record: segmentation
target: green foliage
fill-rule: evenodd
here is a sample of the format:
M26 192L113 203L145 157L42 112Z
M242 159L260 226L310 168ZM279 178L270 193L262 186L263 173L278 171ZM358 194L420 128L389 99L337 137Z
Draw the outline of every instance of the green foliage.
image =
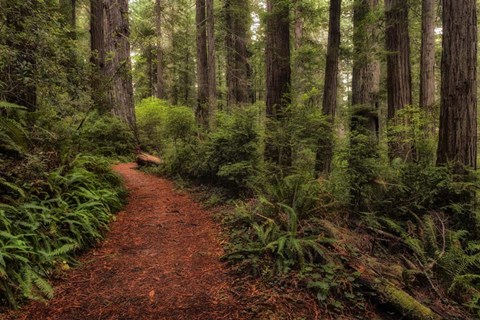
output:
M74 145L76 145L79 152L101 156L111 157L120 156L129 156L134 153L136 142L135 138L131 130L123 121L116 117L109 115L101 115L94 114L87 119L79 130L77 138L73 140Z
M150 143L161 152L164 163L161 170L168 175L179 176L204 182L215 183L234 192L240 192L250 188L255 184L262 167L261 146L261 136L258 117L258 109L254 107L236 110L231 114L217 113L214 129L210 132L198 135L193 111L187 108L168 106L156 100L147 100L137 108L137 116L139 120L139 129L145 140L154 139L161 139L156 143Z
M171 144L184 143L194 138L196 134L196 127L194 114L190 108L178 106L171 106L165 101L152 98L142 100L136 107L136 112L137 124L139 132L139 138L144 148L162 153L167 152Z
M45 279L51 274L51 270L65 261L70 261L73 254L96 243L107 229L113 213L121 207L122 203L121 199L122 191L119 178L111 172L109 162L92 156L79 156L48 174L42 190L27 190L23 198L13 201L0 203L0 299L3 304L7 303L12 306L17 306L22 297L30 299L52 298L53 290Z

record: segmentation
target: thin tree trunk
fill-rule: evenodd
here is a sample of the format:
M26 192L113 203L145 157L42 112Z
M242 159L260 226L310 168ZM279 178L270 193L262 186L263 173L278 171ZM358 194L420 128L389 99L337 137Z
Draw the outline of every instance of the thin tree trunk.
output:
M208 97L209 97L208 70L207 44L206 21L205 0L196 0L196 29L197 73L197 102L196 115L197 123L208 129L209 120Z
M464 166L476 169L477 165L477 27L476 0L443 0L443 12L442 73L441 104L439 138L437 163L441 165L451 163L457 166L457 170L461 172Z
M429 113L432 113L435 102L435 37L435 0L422 0L422 32L421 55L420 78L420 107Z
M206 11L207 39L207 62L208 84L208 94L209 116L213 117L216 111L217 107L217 92L216 69L216 60L215 37L215 28L214 5L214 0L206 0Z
M92 67L92 76L91 81L92 99L96 108L102 112L107 111L108 107L107 108L108 103L106 95L106 89L105 82L106 78L105 59L105 21L104 0L90 0L90 39L91 55L90 60Z
M131 71L130 45L129 38L130 32L129 28L128 7L128 0L106 0L106 19L107 27L105 36L106 42L106 51L109 58L106 64L109 86L108 94L109 104L112 109L112 113L126 122L136 134L136 123L133 98L133 89Z
M328 137L327 141L320 141L320 145L317 151L317 164L316 171L318 172L329 173L331 170L331 166L333 154L333 125L337 104L338 73L340 49L341 5L341 0L331 0L330 3L329 30L325 77L324 86L323 106L322 109L324 115L328 116L331 126L329 129L332 135Z
M165 97L164 79L163 60L163 54L162 41L163 37L162 32L162 5L161 0L156 0L155 8L156 18L156 38L157 44L156 48L157 53L156 70L156 77L155 96L159 99L164 99Z
M395 119L396 112L409 105L412 105L411 69L410 52L410 43L408 23L408 3L403 0L385 0L385 11L387 27L386 32L387 66L387 83L388 105L388 115L389 125L408 125L408 123L401 123ZM389 132L389 153L390 159L398 158L412 159L415 155L413 144L400 141L404 140L402 133L394 135Z

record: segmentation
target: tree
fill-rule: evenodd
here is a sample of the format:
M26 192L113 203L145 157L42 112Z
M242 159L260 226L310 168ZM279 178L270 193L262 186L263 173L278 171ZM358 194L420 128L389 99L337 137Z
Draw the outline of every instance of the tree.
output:
M324 86L323 106L322 109L324 115L328 116L329 120L332 126L329 130L333 131L333 123L336 111L337 103L338 71L339 66L340 44L340 40L341 0L331 0L330 5L329 26L328 45L326 61L326 66ZM319 172L330 172L333 153L333 144L332 139L327 139L330 141L321 141L324 147L320 146L317 152L317 166L316 171ZM318 153L322 151L323 155L319 154Z
M279 119L285 116L286 109L289 105L291 101L291 94L290 89L291 85L290 46L290 34L289 5L288 1L278 0L268 0L267 3L266 44L266 85L267 95L266 100L267 116Z
M217 99L216 76L216 60L215 37L215 28L214 5L214 0L206 0L205 4L206 6L206 10L207 42L207 51L208 49L207 58L208 87L208 99L209 115L211 116L214 114L217 107Z
M128 0L106 0L106 30L105 34L106 54L109 57L106 60L106 73L108 77L108 95L109 105L114 115L126 122L135 133L136 125L133 98L133 89L131 73L131 64L129 35Z
M157 52L156 61L156 77L155 96L160 99L165 99L164 81L163 58L162 37L163 39L162 30L162 4L161 0L156 0L155 7L156 29Z
M407 106L412 104L412 99L410 49L410 44L408 20L408 2L403 0L385 0L386 32L387 68L387 84L388 106L388 118L390 125L401 124L394 119L397 111L402 109ZM389 149L389 154L391 159L398 157L411 159L413 155L411 143L399 142L400 136L394 136L390 134Z
M388 118L393 120L397 111L412 103L411 74L410 51L410 43L408 27L408 3L403 0L385 0L386 20L387 21L386 34L387 64L387 82L388 104Z
M461 172L464 166L476 169L477 165L477 23L476 0L443 0L443 10L442 17L443 21L442 62L441 66L442 78L439 138L437 157L437 164L441 165L452 163L457 166L457 170Z
M379 91L380 75L380 64L378 59L375 55L377 38L376 26L371 21L370 17L378 5L378 0L356 0L354 3L354 13L353 17L354 27L354 57L352 77L352 104L355 108L352 123L352 131L359 130L367 132L375 137L378 135L379 126L378 115L379 99L378 95Z
M205 127L208 127L209 121L208 96L209 98L208 70L207 36L206 29L206 11L205 9L206 5L205 0L196 0L196 29L197 37L196 35L197 57L197 100L196 113L197 123Z
M91 55L90 60L93 68L91 81L92 99L98 110L107 111L106 90L104 82L106 78L105 59L105 25L104 2L103 0L90 0L90 39Z
M422 0L422 21L421 44L421 55L420 78L420 107L424 110L431 112L435 102L435 22L435 0Z
M352 106L351 133L349 163L349 168L351 179L351 204L354 208L363 210L366 205L364 195L369 193L368 188L375 178L375 169L371 167L378 159L378 143L379 121L378 117L379 99L380 65L377 55L378 29L373 18L378 5L378 0L355 0L353 17L354 31L353 41L354 47L354 53L352 85Z
M230 107L233 105L245 104L249 102L249 75L250 65L248 59L248 51L247 47L248 39L247 34L249 27L249 17L250 13L249 6L249 1L241 0L225 0L225 11L226 33L225 39L226 49L226 67L227 89L227 106Z

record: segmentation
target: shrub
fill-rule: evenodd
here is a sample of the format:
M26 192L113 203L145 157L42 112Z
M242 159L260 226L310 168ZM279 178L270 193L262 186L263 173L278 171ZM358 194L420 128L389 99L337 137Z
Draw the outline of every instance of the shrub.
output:
M104 115L100 116L96 114L88 118L80 129L77 139L74 143L78 143L79 147L79 152L87 153L102 156L112 157L119 156L128 156L133 154L135 150L136 141L132 131L123 121L111 115Z

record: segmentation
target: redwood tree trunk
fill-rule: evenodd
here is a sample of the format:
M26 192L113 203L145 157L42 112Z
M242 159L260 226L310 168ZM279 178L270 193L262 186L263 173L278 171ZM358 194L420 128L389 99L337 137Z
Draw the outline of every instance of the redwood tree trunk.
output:
M106 64L106 70L108 77L108 93L109 105L113 114L126 122L135 133L136 131L136 123L133 98L133 89L131 71L130 45L129 38L128 0L106 0L106 21L107 25L105 37L106 41L106 51L109 58Z
M422 0L422 30L420 80L420 107L424 110L430 113L433 111L433 107L435 103L435 0Z
M91 54L90 61L93 69L91 81L92 99L98 111L107 111L108 107L107 108L108 102L106 96L106 89L105 82L106 78L105 53L105 21L104 0L90 0L90 35Z
M412 105L411 73L410 50L410 43L408 25L408 5L407 1L401 0L385 0L386 20L387 25L386 32L387 66L387 82L388 104L388 119L394 119L396 111L403 109L406 105Z
M408 24L408 2L403 0L385 0L385 13L387 26L386 31L387 71L388 116L389 125L409 125L394 120L396 112L411 104L412 106L412 99L410 49L410 44ZM413 144L403 142L402 132L394 135L389 132L389 153L390 159L398 158L412 159L415 155Z
M156 20L156 34L157 46L156 69L156 79L155 92L155 96L160 99L164 99L165 97L164 79L163 62L162 34L162 5L161 0L156 0L155 8Z
M443 0L443 42L442 63L441 67L442 73L441 104L439 138L437 163L441 165L452 162L461 172L461 167L465 166L476 169L477 164L477 29L476 0Z
M248 54L247 45L248 39L247 34L250 10L249 9L249 2L244 0L225 0L226 39L225 40L227 53L226 58L227 90L227 106L238 105L249 103L249 72L250 66L248 60Z
M283 117L287 107L291 103L290 86L291 88L290 44L289 5L287 1L279 0L267 0L267 10L268 14L266 28L266 85L267 95L266 99L267 115L278 119Z
M209 114L211 118L214 114L217 107L217 99L216 76L216 60L215 37L215 29L214 6L214 0L206 0L205 3L206 7L207 41L207 62L208 84L208 100Z
M378 59L375 55L377 48L376 39L377 27L367 22L371 11L378 7L378 0L356 0L354 3L354 44L355 56L353 65L352 80L352 105L357 108L352 121L352 130L360 129L369 131L373 135L377 136L379 128L378 113L379 101L378 96L379 92L380 74L380 63Z
M205 0L196 0L196 31L197 77L197 100L196 115L197 123L204 127L208 127L209 120L208 99L209 94L208 75L207 39L206 28L206 21Z
M326 141L320 141L320 145L317 151L317 166L316 171L327 173L331 171L331 165L333 153L333 143L332 139L333 133L333 124L336 111L337 103L338 71L340 48L340 40L341 0L331 0L330 3L329 30L325 77L324 86L323 106L322 110L324 115L328 116L331 126L330 130L332 134Z
M369 190L369 186L375 178L375 170L371 165L378 160L378 133L379 129L378 112L379 102L380 64L377 57L378 51L378 27L372 19L372 12L378 8L378 0L355 0L353 20L354 24L354 48L355 52L353 66L352 89L352 101L353 109L351 123L351 131L349 163L351 194L351 206L357 210L368 210L364 195Z

